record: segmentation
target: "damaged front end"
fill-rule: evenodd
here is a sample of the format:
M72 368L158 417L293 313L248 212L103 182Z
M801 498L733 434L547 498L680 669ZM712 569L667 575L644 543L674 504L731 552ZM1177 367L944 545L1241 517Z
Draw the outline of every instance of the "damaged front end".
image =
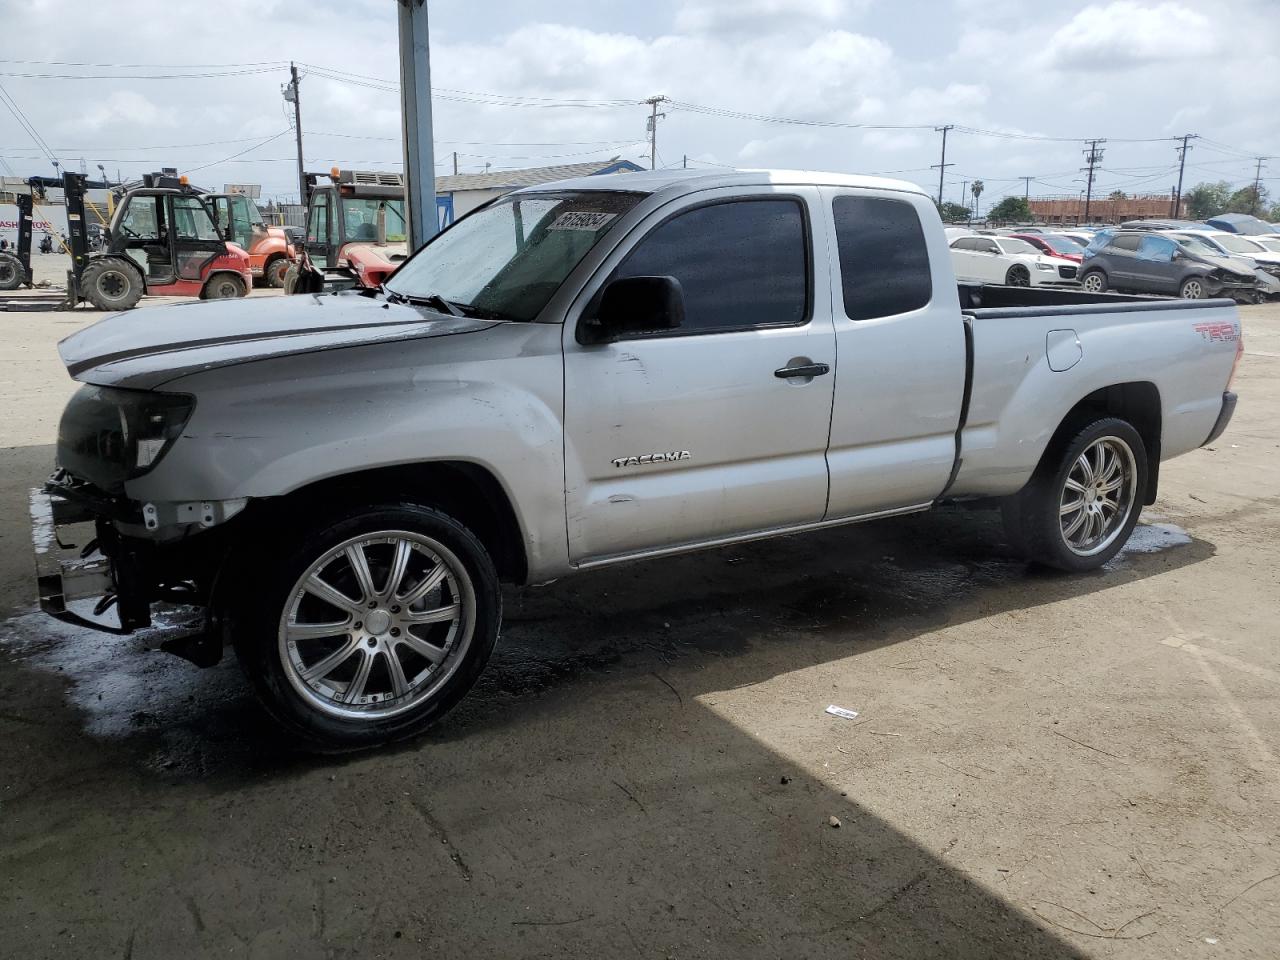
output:
M72 625L116 635L152 626L152 608L157 604L199 608L201 615L193 632L165 643L164 648L205 667L220 660L223 643L222 623L214 597L230 551L231 537L224 527L201 536L194 535L227 518L229 504L140 504L108 493L60 468L41 489L31 491L32 533L40 608L50 616Z
M203 639L195 641L196 661L216 661L222 651L210 597L226 553L227 536L221 526L245 508L246 501L191 502L141 502L126 495L126 484L155 467L179 437L194 408L194 398L186 395L85 385L69 401L59 426L57 456L59 467L42 488L31 492L32 532L40 606L48 615L77 626L119 634L151 626L154 603L193 605L205 608ZM221 529L196 537L212 527Z

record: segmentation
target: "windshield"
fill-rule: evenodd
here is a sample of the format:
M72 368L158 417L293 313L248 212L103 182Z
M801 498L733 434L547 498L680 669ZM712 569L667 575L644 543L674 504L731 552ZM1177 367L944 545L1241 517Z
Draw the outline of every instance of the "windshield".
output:
M1066 236L1050 235L1045 235L1044 240L1056 253L1083 254L1085 247Z
M1222 247L1231 252L1246 255L1250 255L1261 251L1250 241L1232 234L1225 234L1215 238Z
M378 238L377 224L380 213L385 211L385 241L389 243L404 243L407 235L404 212L403 201L398 199L357 198L343 197L341 201L346 242L376 242Z
M1280 253L1280 238L1274 239L1258 237L1253 237L1253 242L1258 243L1270 252Z
M644 196L637 193L584 191L516 195L504 198L460 220L429 243L399 269L386 285L389 291L409 297L440 296L465 311L469 307L482 314L518 321L533 321L571 271L627 210Z
M1220 256L1222 252L1211 243L1204 239L1198 237L1186 236L1180 236L1176 238L1179 245L1190 251L1201 255Z
M1039 254L1041 251L1037 249L1034 245L1024 240L1013 238L1000 238L999 244L1005 254Z

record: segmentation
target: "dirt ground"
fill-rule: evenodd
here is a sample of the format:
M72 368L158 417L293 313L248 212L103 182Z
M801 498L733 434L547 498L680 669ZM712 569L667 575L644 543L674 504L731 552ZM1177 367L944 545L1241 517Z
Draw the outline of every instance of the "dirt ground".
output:
M33 610L27 494L50 471L56 419L71 388L53 346L94 314L0 314L0 558L0 632L0 919L5 955L24 958L321 957L602 957L1275 958L1280 937L1280 648L1275 644L1280 613L1280 306L1244 308L1246 347L1236 421L1215 445L1164 465L1161 496L1127 552L1095 576L1049 575L1013 559L991 514L958 509L649 563L508 594L505 633L479 689L428 737L396 749L335 759L299 756L271 733L232 660L205 671L158 650L164 631L117 638L63 627ZM829 703L859 711L854 721L823 713Z

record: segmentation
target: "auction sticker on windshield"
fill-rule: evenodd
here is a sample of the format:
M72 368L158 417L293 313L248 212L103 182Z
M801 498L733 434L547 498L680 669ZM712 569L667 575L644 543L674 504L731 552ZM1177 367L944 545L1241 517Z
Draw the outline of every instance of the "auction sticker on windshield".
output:
M590 211L574 211L561 214L551 224L548 229L553 230L575 230L598 231L617 216L613 213Z

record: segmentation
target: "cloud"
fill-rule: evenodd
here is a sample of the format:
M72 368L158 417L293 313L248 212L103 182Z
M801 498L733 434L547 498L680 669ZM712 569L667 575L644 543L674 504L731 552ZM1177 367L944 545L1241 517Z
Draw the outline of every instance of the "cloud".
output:
M1084 8L1051 37L1043 60L1053 67L1122 70L1133 66L1164 61L1177 62L1213 56L1221 47L1214 20L1179 3L1163 2L1154 5L1128 0L1117 0L1105 5L1094 5Z
M73 127L96 131L108 128L133 130L158 127L171 128L177 125L177 111L172 108L161 107L146 96L132 91L125 90L112 93L102 99L91 99L85 102L78 117L71 118Z
M845 21L866 9L869 0L694 0L683 5L677 13L675 27L677 33L711 33L720 34L796 28L812 23L829 24Z

